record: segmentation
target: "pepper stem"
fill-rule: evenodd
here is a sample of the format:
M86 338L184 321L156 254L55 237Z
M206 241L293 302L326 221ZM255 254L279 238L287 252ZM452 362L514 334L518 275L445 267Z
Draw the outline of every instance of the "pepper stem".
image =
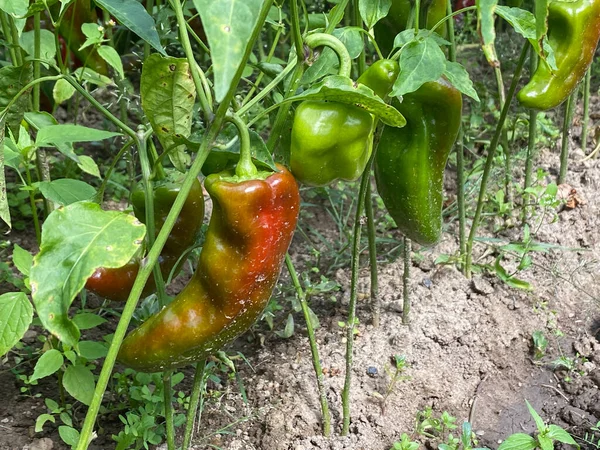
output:
M350 77L351 69L351 58L348 51L342 42L337 38L332 35L323 33L315 33L309 35L304 38L304 43L312 49L321 46L326 46L332 49L338 56L340 63L338 74L345 77Z
M245 179L251 179L257 177L258 171L251 158L250 135L246 124L236 113L228 113L225 119L228 122L232 123L237 129L240 141L240 157L234 173L239 177Z

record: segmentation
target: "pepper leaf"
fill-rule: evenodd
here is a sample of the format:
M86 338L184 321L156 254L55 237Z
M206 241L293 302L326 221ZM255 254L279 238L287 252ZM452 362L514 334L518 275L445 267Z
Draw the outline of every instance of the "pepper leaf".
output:
M286 101L322 100L353 105L370 113L378 117L387 125L395 127L402 127L406 125L406 121L403 115L393 107L387 104L373 92L373 90L364 85L355 83L349 78L337 75L333 75L326 78L322 81L298 95L291 97Z
M498 0L476 0L478 23L478 29L482 44L482 49L489 64L493 67L499 67L500 64L495 49L494 43L496 36L494 24L494 20L495 10L497 6Z
M48 217L43 227L40 251L34 258L34 262L30 272L30 278L33 300L41 321L45 328L66 344L75 347L80 335L78 327L68 316L68 310L75 296L84 286L86 281L98 267L118 268L126 264L139 249L145 235L145 226L137 221L134 217L117 211L102 211L99 205L89 202L79 202L54 210Z
M395 82L390 96L399 96L416 91L425 83L431 81L436 81L443 74L446 69L446 57L437 42L431 37L412 41L404 46L401 53L399 62L401 70L398 77Z
M359 0L359 10L361 17L367 26L370 30L378 21L387 16L392 4L392 0Z
M0 357L8 352L23 336L31 323L33 315L33 309L30 302L25 294L21 292L10 292L0 296Z
M46 199L64 206L80 201L87 200L91 200L96 194L96 189L87 183L80 180L66 178L49 181L42 181L35 184Z
M461 64L455 62L447 61L446 64L446 68L444 75L448 80L453 85L464 94L479 102L480 100L467 71Z
M213 65L215 97L217 102L221 102L224 98L229 89L242 60L258 18L263 2L262 0L193 0L194 5L199 13L208 41L211 52L211 57Z
M171 161L178 170L184 172L189 161L189 155L186 154L184 144L171 149L174 143L173 136L177 134L186 137L190 136L194 103L196 98L196 90L190 73L188 60L163 56L154 53L144 61L140 86L142 107L154 131L157 135L164 149L170 149L168 154Z
M161 44L154 20L148 13L142 4L136 0L95 0L96 4L111 14L117 21L125 26L154 48L161 54L166 55L165 51Z

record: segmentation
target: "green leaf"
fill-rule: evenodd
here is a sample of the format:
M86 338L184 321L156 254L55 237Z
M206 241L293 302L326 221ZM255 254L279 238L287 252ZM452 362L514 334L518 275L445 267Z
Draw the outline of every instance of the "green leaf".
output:
M186 137L190 136L193 111L196 95L195 87L190 72L189 65L186 59L163 57L156 53L147 58L143 65L140 87L142 107L154 131L157 135L164 149L169 151L169 157L176 168L183 172L189 162L189 157L185 151L185 146L181 145L171 149L174 143L173 136L177 134Z
M33 260L33 256L26 250L21 247L17 244L14 244L13 257L13 262L22 275L29 276ZM26 302L29 303L29 301Z
M359 10L361 17L367 26L369 30L381 19L387 16L392 4L392 0L359 0Z
M452 85L464 94L472 98L479 103L480 100L467 71L461 64L447 60L444 75Z
M105 357L107 353L107 349L105 345L99 342L91 341L80 341L79 344L79 354L88 360L92 361L101 358Z
M63 378L63 385L66 391L73 397L84 404L89 406L93 397L95 386L94 375L87 367L80 365L75 366L69 365L65 371Z
M562 428L551 423L548 427L548 432L546 435L548 438L567 444L575 446L579 449L580 447L579 445L569 433Z
M503 441L498 448L498 450L533 450L537 448L537 441L533 437L523 433L515 433Z
M27 13L29 0L0 0L0 9L6 13L15 16L23 16Z
M102 87L115 84L111 79L87 67L86 68L80 67L73 72L73 74L77 79L81 79L86 82Z
M59 350L55 349L50 349L41 356L38 360L35 366L33 374L29 380L32 381L46 377L55 373L60 369L64 362L64 359L62 354Z
M36 184L43 196L49 200L64 206L80 201L90 200L96 195L96 189L83 181L69 178L64 178L62 179L56 179L49 182L43 181Z
M9 229L12 228L10 213L7 196L5 176L5 153L9 150L5 145L5 122L7 115L0 113L0 219L8 225ZM15 168L14 166L8 165L11 167Z
M478 23L478 29L482 42L482 49L489 64L493 67L499 67L499 61L497 57L494 43L496 36L494 25L494 20L495 10L497 6L498 0L476 0Z
M546 427L546 426L543 420L527 400L525 400L528 409L536 424L537 429L540 433L544 431Z
M54 35L51 31L44 29L40 29L40 58L43 63L50 63L55 64L56 48ZM34 31L28 31L23 33L22 33L19 39L20 45L31 58L34 58ZM44 64L47 69L47 64Z
M117 51L113 47L107 46L100 46L97 50L98 54L115 70L121 79L125 78L123 66L121 59Z
M85 42L80 46L78 50L80 51L90 46L102 43L104 35L104 28L95 23L83 23L81 26L81 30L86 37Z
M395 82L390 96L399 96L416 91L425 83L431 81L436 81L444 72L446 68L446 59L444 53L436 42L431 38L427 38L422 40L412 41L405 45L400 56L399 64L401 69L398 77Z
M154 20L147 12L141 3L136 0L95 0L95 3L110 13L120 23L127 27L160 53L166 55L165 51L161 44Z
M45 413L37 417L35 424L35 429L33 430L37 433L43 431L43 426L46 422L51 421L49 422L55 423L55 419L53 415Z
M145 235L145 226L137 221L134 217L117 211L102 211L99 205L89 202L79 202L54 210L48 217L43 225L40 252L35 256L30 278L33 300L41 321L45 328L65 343L75 347L79 338L79 328L68 318L68 310L75 296L84 286L86 281L98 267L118 268L127 263L139 249Z
M84 330L93 328L107 322L107 320L100 316L96 314L92 313L78 313L73 317L73 321L80 330Z
M6 354L23 336L28 329L33 317L33 309L30 302L25 294L21 292L11 292L0 295L0 356Z
M231 84L243 58L261 9L263 0L192 0L199 14L210 46L214 75L214 82L215 98L217 102L221 102L230 88Z
M100 174L99 169L95 161L90 157L86 155L80 155L79 158L78 166L82 171L98 178L101 178Z
M294 322L293 315L290 313L287 318L286 325L283 331L275 331L276 334L280 337L286 339L291 337L294 333Z
M50 125L39 130L36 139L36 147L52 146L67 143L82 142L92 142L106 139L122 135L118 133L76 125L64 124L58 125Z
M554 450L554 448L553 441L547 437L541 434L537 436L538 442L538 444L541 449L542 450Z
M69 426L62 425L58 427L59 434L61 438L65 443L73 448L76 446L79 440L79 432L75 429Z
M378 117L387 125L398 127L403 127L406 123L405 118L394 108L386 103L380 98L374 94L373 90L361 84L354 83L351 79L342 76L334 75L326 78L319 83L314 85L300 94L288 99L288 101L309 100L317 100L330 101L352 105L362 109Z
M24 117L28 124L29 124L38 131L43 128L55 125L58 125L58 121L50 114L46 112L26 112ZM55 144L57 149L64 155L69 158L78 163L80 162L79 156L75 152L72 144L63 142Z
M0 109L5 108L8 104L17 94L23 88L32 80L33 74L32 66L31 62L27 62L18 67L8 66L0 68ZM29 108L29 103L30 99L27 91L12 105L6 118L6 123L16 138L19 138L20 126L24 114Z
M56 104L60 104L72 98L75 93L75 88L68 82L64 79L58 79L54 85L52 93L53 93L53 98Z

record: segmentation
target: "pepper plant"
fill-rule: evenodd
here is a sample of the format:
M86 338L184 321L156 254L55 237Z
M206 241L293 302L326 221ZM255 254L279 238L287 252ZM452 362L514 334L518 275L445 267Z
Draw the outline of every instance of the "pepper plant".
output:
M412 243L433 247L443 234L444 172L453 147L457 169L458 253L455 259L468 278L472 275L474 247L488 196L488 185L499 144L504 158L504 187L497 196L506 212L515 206L512 185L513 160L506 125L528 53L533 75L517 97L523 107L548 110L567 100L562 142L567 142L577 88L589 68L600 36L600 0L540 2L533 12L484 0L457 9L446 0L338 0L332 8L304 0L60 0L15 0L0 3L1 50L0 87L0 218L10 231L16 183L5 181L5 166L18 181L30 208L38 249L34 255L15 246L12 259L24 278L13 282L17 290L0 296L0 355L10 352L35 320L45 329L44 345L27 384L56 373L61 393L60 404L50 402L38 428L61 417L60 435L73 449L86 450L94 437L96 421L117 361L139 372L154 372L153 381L162 385L163 402L146 392L164 422L131 411L120 418L126 429L113 437L119 448L159 443L165 433L168 449L176 448L174 427L184 422L173 410L173 370L195 363L196 375L188 406L182 449L189 448L205 388L207 359L248 329L264 313L285 260L306 323L325 435L331 435L332 426L314 325L319 323L306 301L315 288L311 281L301 282L288 252L301 206L299 184L329 188L339 180L358 182L353 224L346 223L351 274L348 316L345 325L346 368L342 399L341 435L350 433L353 345L360 321L356 309L362 226L366 221L374 324L380 323L372 168L376 189L404 241L404 324L410 321L409 285ZM479 95L465 68L457 62L454 18L474 11L481 51L496 76L500 114L484 161L471 161L482 173L468 237L464 146L472 132L462 119L463 102L479 102ZM502 20L524 39L507 94L495 45L495 21ZM96 314L88 308L88 293L123 302L109 319L117 322L103 343L85 340L85 330L102 325L110 309L105 305ZM133 214L103 209L113 173L123 166ZM193 276L173 300L166 287L200 246ZM104 127L81 126L83 104L104 120ZM524 192L532 197L531 176L535 141L530 138ZM88 409L82 425L64 396L63 389ZM71 161L79 169L75 178L56 175L57 161ZM508 284L523 287L497 260L493 271ZM521 247L510 246L528 265L532 242L528 233ZM199 176L213 204L207 227L204 223L204 197ZM109 154L106 166L90 156L101 145ZM565 178L568 153L564 144L560 180ZM157 300L154 308L138 305L141 296ZM535 134L537 115L531 111L528 132ZM463 430L465 448L471 445L470 428ZM104 358L99 374L92 362ZM142 69L138 80L128 65ZM413 448L407 437L401 447ZM133 318L136 328L126 334Z

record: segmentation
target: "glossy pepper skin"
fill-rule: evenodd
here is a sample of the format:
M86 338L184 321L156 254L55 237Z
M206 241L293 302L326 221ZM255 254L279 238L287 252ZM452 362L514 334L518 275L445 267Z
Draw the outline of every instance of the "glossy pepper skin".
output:
M552 72L546 61L540 60L537 69L527 84L518 94L518 100L524 107L540 110L546 110L554 108L568 98L582 80L593 59L600 36L600 0L579 0L572 2L554 0L549 3L548 30L548 41L554 52L558 71Z
M193 185L188 197L162 250L159 262L162 275L166 279L184 251L194 244L203 222L204 214L204 198L201 184L197 179ZM140 257L119 268L98 268L86 283L86 288L105 298L115 301L125 301L128 297L140 267ZM180 190L183 174L173 173L166 179L154 184L154 214L156 235L160 231L173 204ZM145 192L140 184L132 191L131 200L135 215L142 223L146 222L145 207ZM150 277L144 289L142 295L146 296L155 291L154 277Z
M448 156L459 132L462 109L462 98L460 92L444 79L433 82L428 82L415 92L404 95L402 104L396 100L391 103L406 117L407 125L403 128L384 127L375 158L375 174L378 191L388 211L403 234L408 238L422 245L433 245L440 241L442 226L443 177Z
M337 180L353 181L360 177L372 152L373 118L370 114L354 106L332 102L314 101L303 101L296 110L292 127L290 155L290 169L298 181L311 186L325 186Z
M375 36L381 50L386 54L392 51L394 40L397 34L409 28L409 22L414 4L414 0L393 0L387 16L379 21L375 26ZM447 4L446 0L423 0L420 4L420 28L430 29L447 15ZM446 37L446 25L445 23L436 30L442 37Z
M204 185L213 200L213 210L197 269L189 283L171 303L128 335L122 344L118 358L120 362L135 369L148 372L165 370L186 365L204 358L247 330L260 315L267 304L278 277L297 222L300 198L297 183L289 171L279 165L279 171L270 175L265 180L231 181L231 173L223 172L208 176Z
M389 94L399 74L399 63L395 60L383 59L375 62L358 78L358 82L372 89L376 95L383 99Z

